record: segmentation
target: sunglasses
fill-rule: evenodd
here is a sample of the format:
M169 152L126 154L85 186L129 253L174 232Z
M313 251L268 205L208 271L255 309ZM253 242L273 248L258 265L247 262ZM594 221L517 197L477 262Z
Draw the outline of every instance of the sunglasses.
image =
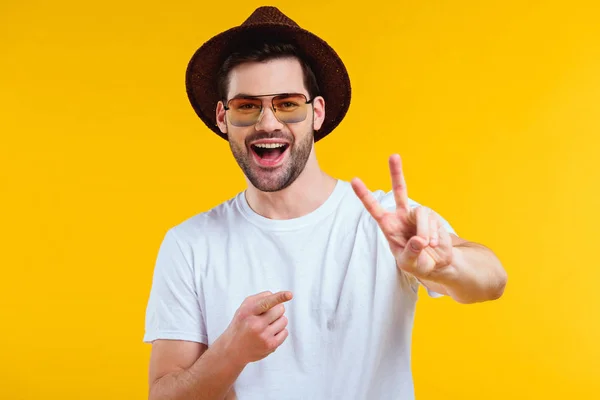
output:
M263 114L263 101L259 98L264 97L273 97L271 101L271 107L276 118L283 123L296 123L304 121L307 115L308 106L315 99L307 100L306 95L293 93L286 93L282 94L277 94L254 96L242 96L233 98L226 102L225 110L229 111L228 115L228 119L231 124L238 127L245 127L255 125L259 121Z

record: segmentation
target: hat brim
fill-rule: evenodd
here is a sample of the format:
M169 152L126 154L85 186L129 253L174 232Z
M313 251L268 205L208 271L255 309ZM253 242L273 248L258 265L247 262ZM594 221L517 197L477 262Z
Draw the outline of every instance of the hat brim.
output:
M351 96L351 87L347 69L338 55L326 42L314 34L302 28L277 24L263 24L255 25L234 27L215 36L201 46L193 55L186 70L186 89L190 103L198 116L211 130L227 141L227 135L222 133L216 123L216 108L219 98L217 87L217 75L222 64L232 51L243 42L258 36L279 40L295 44L305 56L315 75L320 89L320 95L324 98L326 106L325 118L321 128L315 132L315 142L326 136L337 127L345 116L349 108Z

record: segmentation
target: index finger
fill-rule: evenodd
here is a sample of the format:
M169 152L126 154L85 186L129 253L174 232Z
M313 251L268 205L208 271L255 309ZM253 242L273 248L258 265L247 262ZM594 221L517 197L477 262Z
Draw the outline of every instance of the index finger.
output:
M292 293L288 291L283 291L261 298L256 304L254 308L254 314L259 315L268 311L272 308L277 305L288 301L292 299Z
M389 165L393 191L397 209L408 210L409 208L407 190L406 184L404 176L402 169L402 164L400 156L397 154L393 154L389 159Z
M386 210L381 206L362 181L358 178L352 178L351 185L355 193L362 203L367 210L375 220L379 223L383 217L386 213Z

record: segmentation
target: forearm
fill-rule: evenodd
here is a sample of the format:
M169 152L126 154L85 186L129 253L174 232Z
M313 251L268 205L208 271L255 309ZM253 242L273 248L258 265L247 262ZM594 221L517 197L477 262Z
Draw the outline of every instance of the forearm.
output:
M503 294L507 279L507 275L499 260L490 249L478 244L469 242L453 246L452 264L444 269L437 275L431 277L431 281L443 286L447 294L460 303L473 303L497 299Z
M149 400L221 400L230 399L233 392L232 388L235 381L245 366L236 363L228 356L225 347L220 341L216 341L213 346L209 347L190 368L163 376L153 384L150 390Z

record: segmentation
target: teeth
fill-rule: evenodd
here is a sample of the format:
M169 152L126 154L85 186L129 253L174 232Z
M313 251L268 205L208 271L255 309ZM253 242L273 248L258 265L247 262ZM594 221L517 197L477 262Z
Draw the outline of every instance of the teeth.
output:
M283 147L286 145L282 143L262 143L253 145L259 148L278 148Z

